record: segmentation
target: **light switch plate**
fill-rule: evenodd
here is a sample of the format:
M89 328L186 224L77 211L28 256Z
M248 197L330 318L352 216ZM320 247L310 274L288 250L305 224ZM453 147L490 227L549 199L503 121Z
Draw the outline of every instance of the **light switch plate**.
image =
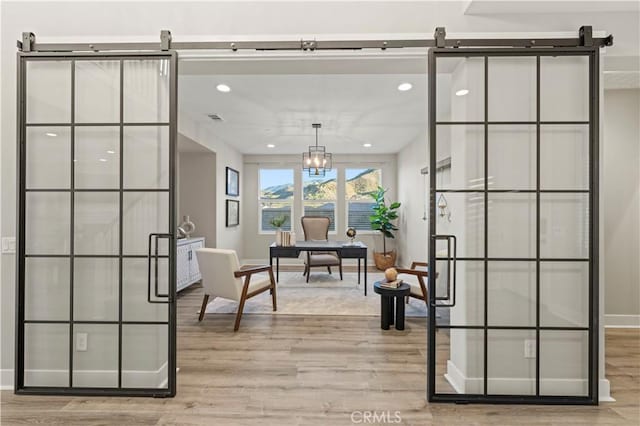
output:
M14 237L2 237L1 242L1 249L2 253L15 253L16 251L16 238Z
M88 343L88 334L86 333L77 333L76 336L76 351L87 351Z

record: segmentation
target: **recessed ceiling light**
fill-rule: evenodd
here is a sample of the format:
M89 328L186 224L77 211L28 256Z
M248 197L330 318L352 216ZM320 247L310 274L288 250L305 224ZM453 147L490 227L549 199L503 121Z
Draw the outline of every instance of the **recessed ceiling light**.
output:
M370 143L365 143L364 142L363 147L368 148L372 147L372 144Z
M410 83L404 82L406 83L402 83L398 86L398 90L401 91L407 91L411 89L412 88L412 84Z
M108 150L107 153L110 154L115 154L115 151L113 150Z
M102 162L107 162L107 159L104 158L100 158L99 161Z
M455 95L458 96L464 96L468 94L469 92L469 90L467 89L462 89L457 91L456 91Z
M48 132L44 134L47 136L50 137L56 137L57 135L56 133Z
M226 93L231 91L230 87L228 85L224 84L218 84L216 87L216 88L218 91Z
M267 144L267 147L270 148L275 148L275 145L273 144Z

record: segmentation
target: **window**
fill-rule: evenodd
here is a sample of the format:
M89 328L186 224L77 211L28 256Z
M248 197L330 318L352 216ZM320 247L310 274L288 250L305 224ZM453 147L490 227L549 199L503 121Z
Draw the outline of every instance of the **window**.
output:
M370 168L365 169L360 168L356 169L345 169L345 190L347 206L347 226L360 230L371 230L370 219L374 202L369 194L382 184L381 179L381 170Z
M277 229L270 223L274 218L279 218L283 217L287 219L280 229L287 230L291 230L292 216L292 208L294 196L294 173L293 169L259 169L259 204L260 232L267 232Z
M334 169L326 172L325 176L321 177L317 177L309 176L308 172L303 172L303 192L304 216L322 216L330 218L330 231L335 231L335 212L337 196L337 171Z

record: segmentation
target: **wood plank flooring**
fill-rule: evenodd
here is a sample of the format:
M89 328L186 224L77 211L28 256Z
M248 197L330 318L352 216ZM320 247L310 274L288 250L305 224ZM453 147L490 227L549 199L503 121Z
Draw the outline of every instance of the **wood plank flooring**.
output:
M403 425L478 425L482 424L501 425L640 425L640 330L610 329L606 331L607 375L611 381L615 403L604 403L596 407L564 406L516 406L428 404L426 400L426 329L424 319L407 318L406 331L381 331L378 317L333 317L245 315L238 333L233 333L233 315L209 315L199 324L196 316L202 296L202 287L194 286L179 297L178 356L178 395L172 399L56 397L16 396L8 390L1 393L1 425L41 424L55 425L352 425L351 415L355 411L374 411L394 415L398 410ZM357 413L353 419L367 425Z

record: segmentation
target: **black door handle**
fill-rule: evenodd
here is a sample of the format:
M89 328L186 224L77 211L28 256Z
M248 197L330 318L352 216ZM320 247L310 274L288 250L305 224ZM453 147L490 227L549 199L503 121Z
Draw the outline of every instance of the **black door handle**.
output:
M457 238L453 235L435 235L432 237L436 240L447 240L447 289L446 296L438 296L434 294L430 305L438 307L454 307L456 302L456 274L457 264L456 266L457 258ZM436 300L451 300L451 303L446 303L436 304ZM453 252L452 249L452 241L453 243Z
M148 287L147 296L147 301L150 303L169 303L172 301L169 294L163 294L159 293L158 285L159 277L159 269L158 260L159 256L158 249L158 240L161 238L167 238L170 242L174 236L172 234L164 233L150 233L148 239L147 273L147 283ZM152 257L154 260L154 293L156 298L166 298L166 300L152 299L151 283L152 269L151 263ZM154 255L152 255L152 246L154 249Z

